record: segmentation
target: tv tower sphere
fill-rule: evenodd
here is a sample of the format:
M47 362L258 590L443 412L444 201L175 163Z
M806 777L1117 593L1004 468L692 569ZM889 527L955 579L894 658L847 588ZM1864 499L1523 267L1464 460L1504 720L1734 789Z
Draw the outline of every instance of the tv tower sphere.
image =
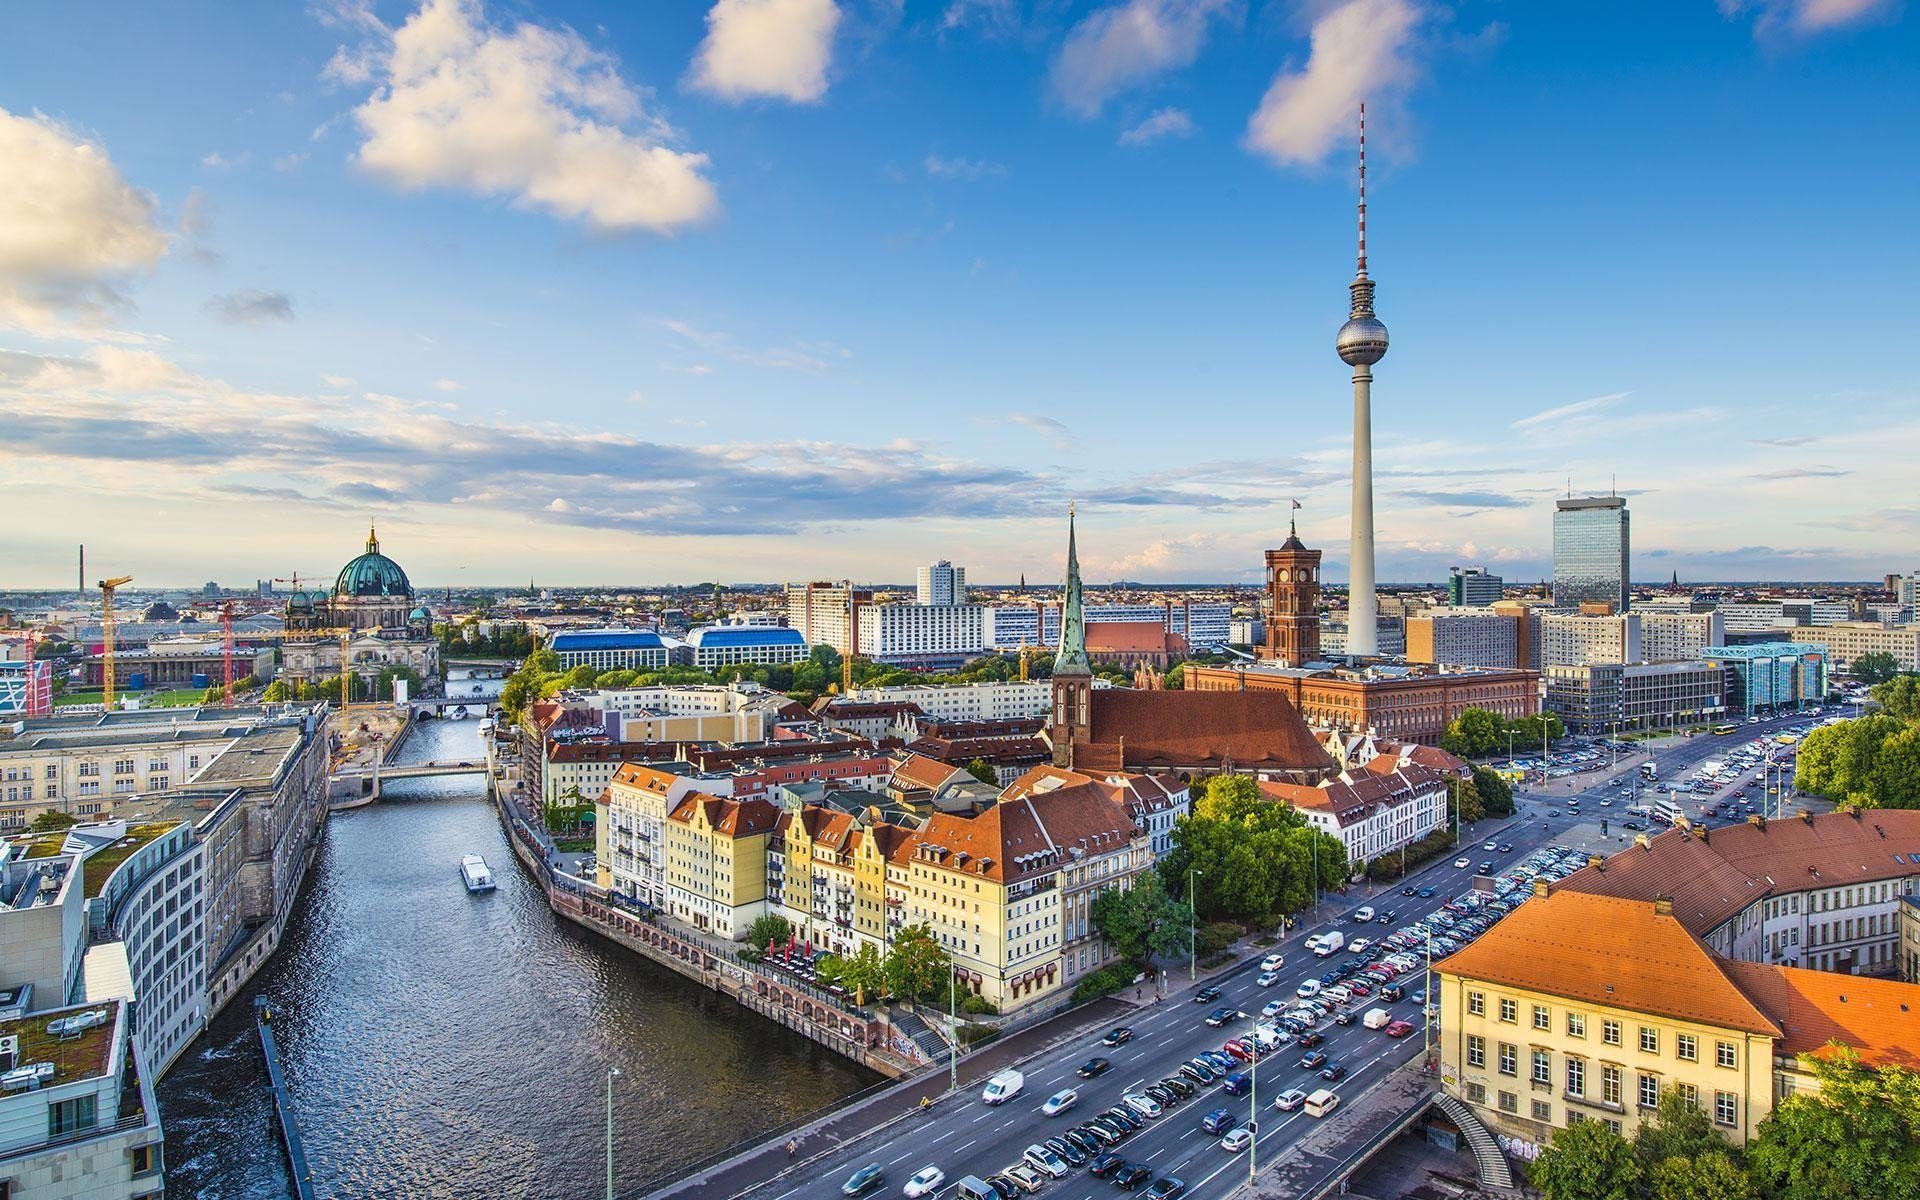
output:
M1388 332L1383 322L1371 315L1351 317L1339 330L1336 340L1336 349L1342 360L1352 366L1370 366L1383 359L1388 347Z

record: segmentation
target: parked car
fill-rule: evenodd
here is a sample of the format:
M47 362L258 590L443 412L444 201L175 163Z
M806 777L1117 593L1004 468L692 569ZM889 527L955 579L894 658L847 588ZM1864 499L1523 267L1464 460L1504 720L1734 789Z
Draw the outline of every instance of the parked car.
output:
M1029 1194L1037 1193L1044 1185L1046 1177L1026 1162L1017 1162L1005 1168L1002 1173L1013 1181L1025 1192Z
M1129 1093L1122 1096L1122 1102L1142 1118L1158 1119L1164 1111L1158 1102L1143 1094Z
M1105 1143L1083 1127L1076 1127L1065 1132L1059 1136L1085 1155L1091 1157L1101 1153Z
M1096 1178L1108 1178L1129 1165L1120 1156L1109 1153L1104 1153L1093 1158L1089 1165L1089 1174Z
M1172 1091L1182 1100L1195 1094L1197 1088L1188 1080L1174 1075L1161 1079L1160 1084Z
M1066 1161L1053 1151L1043 1145L1036 1143L1028 1146L1025 1150L1023 1156L1030 1165L1056 1179L1063 1178L1071 1172Z
M1085 1164L1090 1156L1061 1137L1051 1137L1043 1140L1041 1144L1067 1162L1070 1167L1076 1168Z

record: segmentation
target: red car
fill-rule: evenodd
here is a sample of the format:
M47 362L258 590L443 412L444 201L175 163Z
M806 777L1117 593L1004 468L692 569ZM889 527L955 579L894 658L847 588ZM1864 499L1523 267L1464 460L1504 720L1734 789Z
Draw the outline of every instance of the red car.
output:
M1372 995L1372 989L1368 984L1359 981L1355 981L1348 984L1349 991L1352 995L1363 998Z
M1402 1020L1395 1020L1387 1025L1384 1030L1387 1036L1394 1038L1402 1038L1411 1034L1414 1030L1414 1025Z
M1233 1039L1223 1043L1222 1051L1237 1060L1243 1062L1251 1061L1254 1056L1245 1042L1239 1039Z

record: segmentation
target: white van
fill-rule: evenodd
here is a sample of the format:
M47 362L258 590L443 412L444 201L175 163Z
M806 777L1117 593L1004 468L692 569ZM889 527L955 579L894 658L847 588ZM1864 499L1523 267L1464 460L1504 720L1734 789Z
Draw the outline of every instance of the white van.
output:
M1002 1104L1014 1097L1022 1090L1024 1083L1024 1076L1019 1070L1007 1069L999 1072L990 1078L982 1093L982 1101L991 1106Z
M1307 1099L1303 1108L1308 1115L1315 1118L1324 1117L1335 1109L1339 1102L1337 1095L1329 1089L1320 1089L1313 1092Z
M1367 1011L1363 1018L1363 1025L1366 1029L1373 1030L1381 1029L1390 1024L1393 1018L1388 1009L1376 1007Z
M1323 989L1320 994L1322 999L1328 1000L1340 1005L1344 1005L1350 1002L1352 998L1349 988L1341 983Z
M956 1189L957 1200L1000 1200L997 1191L982 1179L976 1176L969 1175L962 1178L958 1183Z

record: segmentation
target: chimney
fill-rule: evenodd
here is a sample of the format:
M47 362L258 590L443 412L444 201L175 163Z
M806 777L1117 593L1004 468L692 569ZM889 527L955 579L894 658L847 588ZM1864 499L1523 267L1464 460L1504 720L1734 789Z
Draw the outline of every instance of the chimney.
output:
M1587 861L1587 865L1598 870L1604 871L1605 864L1605 860L1604 856L1597 854L1589 854Z
M1672 898L1663 896L1654 898L1654 909L1656 916L1672 917Z
M1634 844L1640 848L1650 850L1650 840L1647 834L1642 833L1636 835L1634 839Z
M1809 825L1813 824L1813 813L1809 810L1803 809L1798 815L1803 822Z
M1747 821L1749 825L1762 830L1766 829L1766 816L1756 813L1748 816Z
M1533 881L1532 888L1532 896L1543 898L1549 895L1549 881L1544 878L1537 878Z

